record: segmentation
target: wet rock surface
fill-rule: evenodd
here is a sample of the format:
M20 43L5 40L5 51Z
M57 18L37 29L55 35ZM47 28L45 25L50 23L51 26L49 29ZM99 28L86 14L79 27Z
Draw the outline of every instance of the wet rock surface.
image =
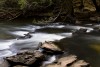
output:
M61 51L61 49L54 44L55 43L44 41L46 42L42 43L41 48L46 49L47 49L54 51Z
M10 62L10 66L20 65L24 65L29 66L33 65L33 64L38 62L38 61L42 62L40 61L44 59L44 56L41 52L37 51L32 52L28 51L23 52L19 53L18 54L14 56L4 58L8 61L9 64Z
M45 42L41 44L40 48L44 49L44 51L42 52L49 54L62 54L63 52L58 46L51 42L49 42L45 41Z
M76 55L68 55L63 57L63 53L62 54L60 53L56 54L56 50L58 52L64 52L62 50L52 42L45 42L43 43L38 47L42 49L42 50L37 49L37 50L32 51L26 50L28 51L22 51L13 56L7 57L5 59L9 66L2 66L5 67L84 67L82 66L86 67L89 67L89 63L86 62L82 60L78 60ZM54 53L50 55L51 54L47 54L50 52ZM60 58L57 57L59 54ZM45 54L44 52L49 52ZM45 64L42 63L45 62ZM50 57L51 55L51 59ZM50 60L47 60L48 59Z
M7 61L5 60L1 60L0 63L0 67L9 67L9 65Z
M30 33L30 32L26 34L23 35L25 36L21 36L17 38L17 40L26 39L28 39L32 37Z
M83 60L78 60L80 61L77 61L70 66L71 67L83 67L81 66L85 67L89 67L89 64L87 63Z
M28 66L16 65L16 66L13 67L28 67Z
M86 62L82 60L78 60L77 57L78 56L72 55L68 55L70 56L63 57L59 59L58 59L57 63L55 63L45 66L48 67L89 67L89 64Z

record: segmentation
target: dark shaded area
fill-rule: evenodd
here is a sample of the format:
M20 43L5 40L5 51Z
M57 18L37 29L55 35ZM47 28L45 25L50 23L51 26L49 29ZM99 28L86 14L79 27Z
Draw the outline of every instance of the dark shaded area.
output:
M68 23L77 23L77 20L82 20L82 21L86 20L87 16L89 20L89 18L92 17L93 15L94 17L97 16L97 15L100 10L100 9L99 9L100 7L99 7L100 2L96 0L90 0L90 1L86 0L84 2L83 0L77 0L77 1L74 1L74 0L60 0L58 1L58 0L38 0L38 1L33 1L33 0L5 0L5 1L0 1L1 5L0 5L0 17L1 19L8 19L8 20L12 20L17 18L21 18L21 17L28 18L28 17L32 17L33 18L33 22L37 22L38 23L38 22L68 22ZM89 8L89 9L85 9L85 8ZM95 8L96 8L96 12L95 12ZM95 6L95 8L92 8L93 7ZM79 18L82 17L81 19ZM90 6L91 8L89 8ZM93 10L91 11L91 9ZM78 6L78 5L80 5ZM77 12L78 11L78 12ZM94 12L94 13L93 13ZM97 22L97 21L96 21Z
M96 64L99 63L100 61L95 62L96 58L98 60L97 56L98 57L100 57L99 53L97 53L89 47L90 45L94 43L94 41L91 41L87 39L88 40L84 39L81 38L85 37L88 37L88 34L87 36L83 34L79 34L81 35L75 35L74 37L70 38L65 38L61 40L59 41L61 42L56 42L60 47L66 51L67 51L67 54L73 54L77 55L79 59L83 59L87 61L88 62L90 62L91 66L96 67L96 66L98 67L100 66ZM88 61L89 58L93 58L89 60ZM85 51L86 50L88 51ZM95 60L94 61L94 59L95 59Z
M100 8L97 4L97 0L92 0L92 1L95 6L97 12L100 12Z
M71 30L64 28L63 29L59 28L60 29L56 28L44 28L40 29L37 29L36 32L40 32L49 33L62 33L67 32L71 32Z

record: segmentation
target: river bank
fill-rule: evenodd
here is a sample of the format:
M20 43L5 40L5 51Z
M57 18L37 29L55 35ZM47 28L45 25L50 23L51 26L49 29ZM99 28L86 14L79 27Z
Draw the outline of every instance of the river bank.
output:
M27 51L22 51L13 56L7 57L4 59L4 62L1 62L4 64L0 64L0 67L34 67L32 66L39 67L66 67L64 66L68 67L66 66L71 67L82 67L82 66L86 67L90 67L89 63L88 63L83 60L81 60L77 59L77 56L75 55L65 55L63 58L64 53L67 53L63 51L52 42L47 42L47 41L45 42L40 44L38 48L36 48L38 49L33 51L29 50L28 51L26 50Z
M90 22L94 23L98 23L100 20L100 9L99 11L100 5L100 1L96 0L77 0L79 1L73 0L68 1L64 0L59 0L61 1L53 0L55 1L51 0L47 0L43 1L45 0L34 1L30 0L31 1L23 0L18 0L20 1L14 0L15 1L11 0L6 0L4 1L0 1L1 5L0 6L0 18L6 20L14 20L20 18L33 18L33 22L39 23L42 22L46 23L53 22L60 22L71 23L78 24Z

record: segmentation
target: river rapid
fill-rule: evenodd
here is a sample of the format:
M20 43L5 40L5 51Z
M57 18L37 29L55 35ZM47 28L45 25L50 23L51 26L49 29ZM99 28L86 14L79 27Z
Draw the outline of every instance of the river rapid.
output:
M33 50L37 47L40 42L49 41L56 41L58 45L59 46L64 50L68 53L66 54L73 54L77 55L80 59L83 59L91 64L92 67L100 67L100 24L89 24L79 25L67 24L63 23L65 24L59 22L59 23L42 24L37 24L27 23L27 21L16 21L12 22L6 21L1 21L0 24L0 58L1 58L14 55L21 50L27 50L31 49ZM20 39L20 37L23 37L25 33L26 34L30 32L31 38Z

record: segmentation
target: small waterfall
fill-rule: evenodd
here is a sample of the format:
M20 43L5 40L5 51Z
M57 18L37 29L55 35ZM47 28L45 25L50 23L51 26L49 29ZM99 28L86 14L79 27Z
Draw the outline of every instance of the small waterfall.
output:
M47 59L48 60L43 62L43 66L45 66L45 65L53 63L55 60L56 62L56 55L53 55L51 56Z

